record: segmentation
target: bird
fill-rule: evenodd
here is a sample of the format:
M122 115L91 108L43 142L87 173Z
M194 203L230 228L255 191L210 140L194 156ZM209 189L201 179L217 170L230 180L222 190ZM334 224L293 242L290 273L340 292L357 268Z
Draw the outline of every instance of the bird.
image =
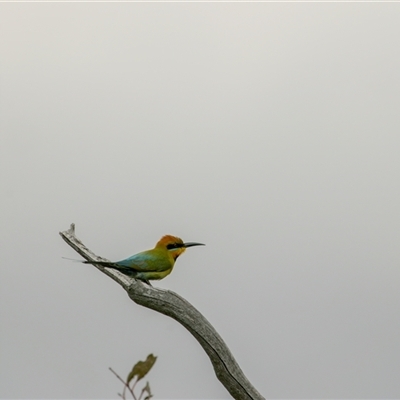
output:
M204 243L190 242L184 243L182 239L171 235L164 235L157 243L153 249L148 250L138 253L120 261L113 262L105 261L81 261L86 264L95 264L110 268L115 269L128 276L142 281L151 286L149 280L161 280L170 274L178 257L185 252L187 248L195 246L204 246Z

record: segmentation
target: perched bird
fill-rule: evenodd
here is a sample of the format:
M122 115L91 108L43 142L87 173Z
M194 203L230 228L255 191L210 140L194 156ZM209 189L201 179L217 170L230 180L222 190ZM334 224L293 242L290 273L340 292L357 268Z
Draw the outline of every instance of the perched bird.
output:
M171 273L177 258L189 247L205 245L201 243L191 242L184 243L180 238L168 235L161 238L153 249L142 252L120 261L114 262L92 261L83 261L83 263L100 265L106 267L115 269L126 275L143 281L150 285L149 280L159 280L164 278Z

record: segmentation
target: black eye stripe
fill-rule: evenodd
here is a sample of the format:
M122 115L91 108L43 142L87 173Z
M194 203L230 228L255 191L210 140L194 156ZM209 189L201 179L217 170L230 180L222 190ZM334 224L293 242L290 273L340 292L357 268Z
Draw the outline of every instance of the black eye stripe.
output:
M171 249L175 249L183 247L183 244L181 243L171 243L173 244L169 244L165 247L170 250Z

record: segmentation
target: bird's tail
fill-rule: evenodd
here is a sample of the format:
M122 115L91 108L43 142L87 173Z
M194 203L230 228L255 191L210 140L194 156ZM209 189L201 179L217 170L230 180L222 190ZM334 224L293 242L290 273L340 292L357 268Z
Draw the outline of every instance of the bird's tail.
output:
M82 263L100 265L104 267L115 269L128 276L135 277L136 277L137 273L134 269L114 262L102 261L90 261L84 260L86 261L82 261Z
M71 261L78 262L82 263L84 261L75 259L64 257L60 257L63 259L65 259Z
M64 259L76 262L88 264L96 264L101 265L107 267L118 269L120 268L118 265L118 264L106 261L95 261L79 260L65 257L61 257Z
M86 261L81 261L82 263L89 264L96 264L108 267L116 266L118 265L112 262L106 261L90 261L84 260Z
M138 271L134 270L134 269L114 262L106 261L94 261L80 260L63 257L62 258L76 262L78 262L88 264L93 264L100 265L104 267L115 269L128 276L135 277L137 277Z

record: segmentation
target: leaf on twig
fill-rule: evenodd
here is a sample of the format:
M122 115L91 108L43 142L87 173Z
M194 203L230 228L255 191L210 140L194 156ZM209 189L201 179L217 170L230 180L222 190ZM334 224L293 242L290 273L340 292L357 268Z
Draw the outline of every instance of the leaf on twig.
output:
M129 384L135 376L137 377L137 381L141 380L144 376L148 375L147 374L153 366L157 358L153 354L149 354L146 360L137 362L133 367L127 378L127 384Z
M150 386L148 381L147 381L145 386L142 390L142 394L143 392L147 392L147 396L143 399L146 400L150 400L153 396L151 392Z

